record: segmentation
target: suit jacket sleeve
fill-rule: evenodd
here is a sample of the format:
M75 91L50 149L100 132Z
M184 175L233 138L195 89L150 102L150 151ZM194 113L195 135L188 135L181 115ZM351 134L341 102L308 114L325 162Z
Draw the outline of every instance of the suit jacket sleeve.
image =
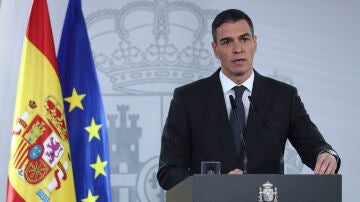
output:
M295 148L299 154L303 162L309 167L313 169L315 168L317 157L320 153L329 150L333 150L331 146L326 142L316 126L311 120L300 98L297 93L297 90L295 89L292 97L291 112L291 130L289 138L290 141ZM340 158L338 158L338 163L337 172L340 166Z
M187 109L183 101L182 96L179 89L175 89L173 98L171 102L168 115L163 131L161 142L161 147L159 165L159 169L157 175L158 181L160 185L163 189L167 190L174 186L192 174L188 169L190 160L191 144L190 132L189 125Z

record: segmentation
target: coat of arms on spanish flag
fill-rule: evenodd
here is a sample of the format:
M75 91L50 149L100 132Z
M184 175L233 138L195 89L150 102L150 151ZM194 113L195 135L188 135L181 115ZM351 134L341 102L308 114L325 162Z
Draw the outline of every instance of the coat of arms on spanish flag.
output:
M14 116L13 128L8 173L8 180L7 201L29 201L33 202L42 201L75 201L75 194L72 168L63 102L53 39L47 4L46 0L34 0L30 14L26 35L24 41L21 65L19 75Z

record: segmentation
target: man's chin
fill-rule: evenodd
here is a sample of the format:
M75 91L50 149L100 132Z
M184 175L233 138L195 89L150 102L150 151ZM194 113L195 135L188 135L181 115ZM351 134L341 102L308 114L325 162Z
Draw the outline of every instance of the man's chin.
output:
M233 73L237 76L243 76L247 74L249 74L249 76L252 72L252 68L247 66L237 66L232 69L234 69Z
M247 75L251 75L252 71L252 67L246 66L234 66L229 69L227 68L221 67L223 74L224 72L226 76L228 74L226 73L233 75L231 76L241 77Z

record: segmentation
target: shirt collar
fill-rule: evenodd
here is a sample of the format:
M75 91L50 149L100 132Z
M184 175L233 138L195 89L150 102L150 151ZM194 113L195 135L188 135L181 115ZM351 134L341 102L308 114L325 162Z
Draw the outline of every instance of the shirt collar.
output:
M230 79L221 71L219 72L219 76L223 91L224 94L228 93L234 86L237 86L237 84ZM244 85L251 94L252 90L254 81L254 70L253 70L249 78L246 80L241 84L238 85Z

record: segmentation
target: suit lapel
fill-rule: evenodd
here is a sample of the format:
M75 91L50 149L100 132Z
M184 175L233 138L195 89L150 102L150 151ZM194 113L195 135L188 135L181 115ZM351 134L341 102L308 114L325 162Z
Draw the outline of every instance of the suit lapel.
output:
M261 134L267 131L265 126L262 119L266 118L268 114L271 101L271 93L264 82L264 78L258 73L254 69L254 75L255 73L253 88L251 96L251 101L249 113L247 123L245 135L245 141L250 142L257 142L261 136ZM249 154L254 152L255 147L246 147Z
M214 124L211 126L205 126L213 129L215 131L209 131L216 135L218 140L221 144L225 153L227 153L228 157L232 157L232 158L236 159L236 152L233 138L232 131L228 118L223 92L221 84L219 77L219 69L208 79L208 83L204 86L205 94L208 95L207 101L205 104L205 110L209 112L209 123Z
M258 73L254 70L255 77L254 78L254 82L252 94L251 96L254 103L252 104L255 104L258 111L258 113L263 114L261 115L265 115L269 112L268 111L271 101L271 93L264 82L264 78Z

